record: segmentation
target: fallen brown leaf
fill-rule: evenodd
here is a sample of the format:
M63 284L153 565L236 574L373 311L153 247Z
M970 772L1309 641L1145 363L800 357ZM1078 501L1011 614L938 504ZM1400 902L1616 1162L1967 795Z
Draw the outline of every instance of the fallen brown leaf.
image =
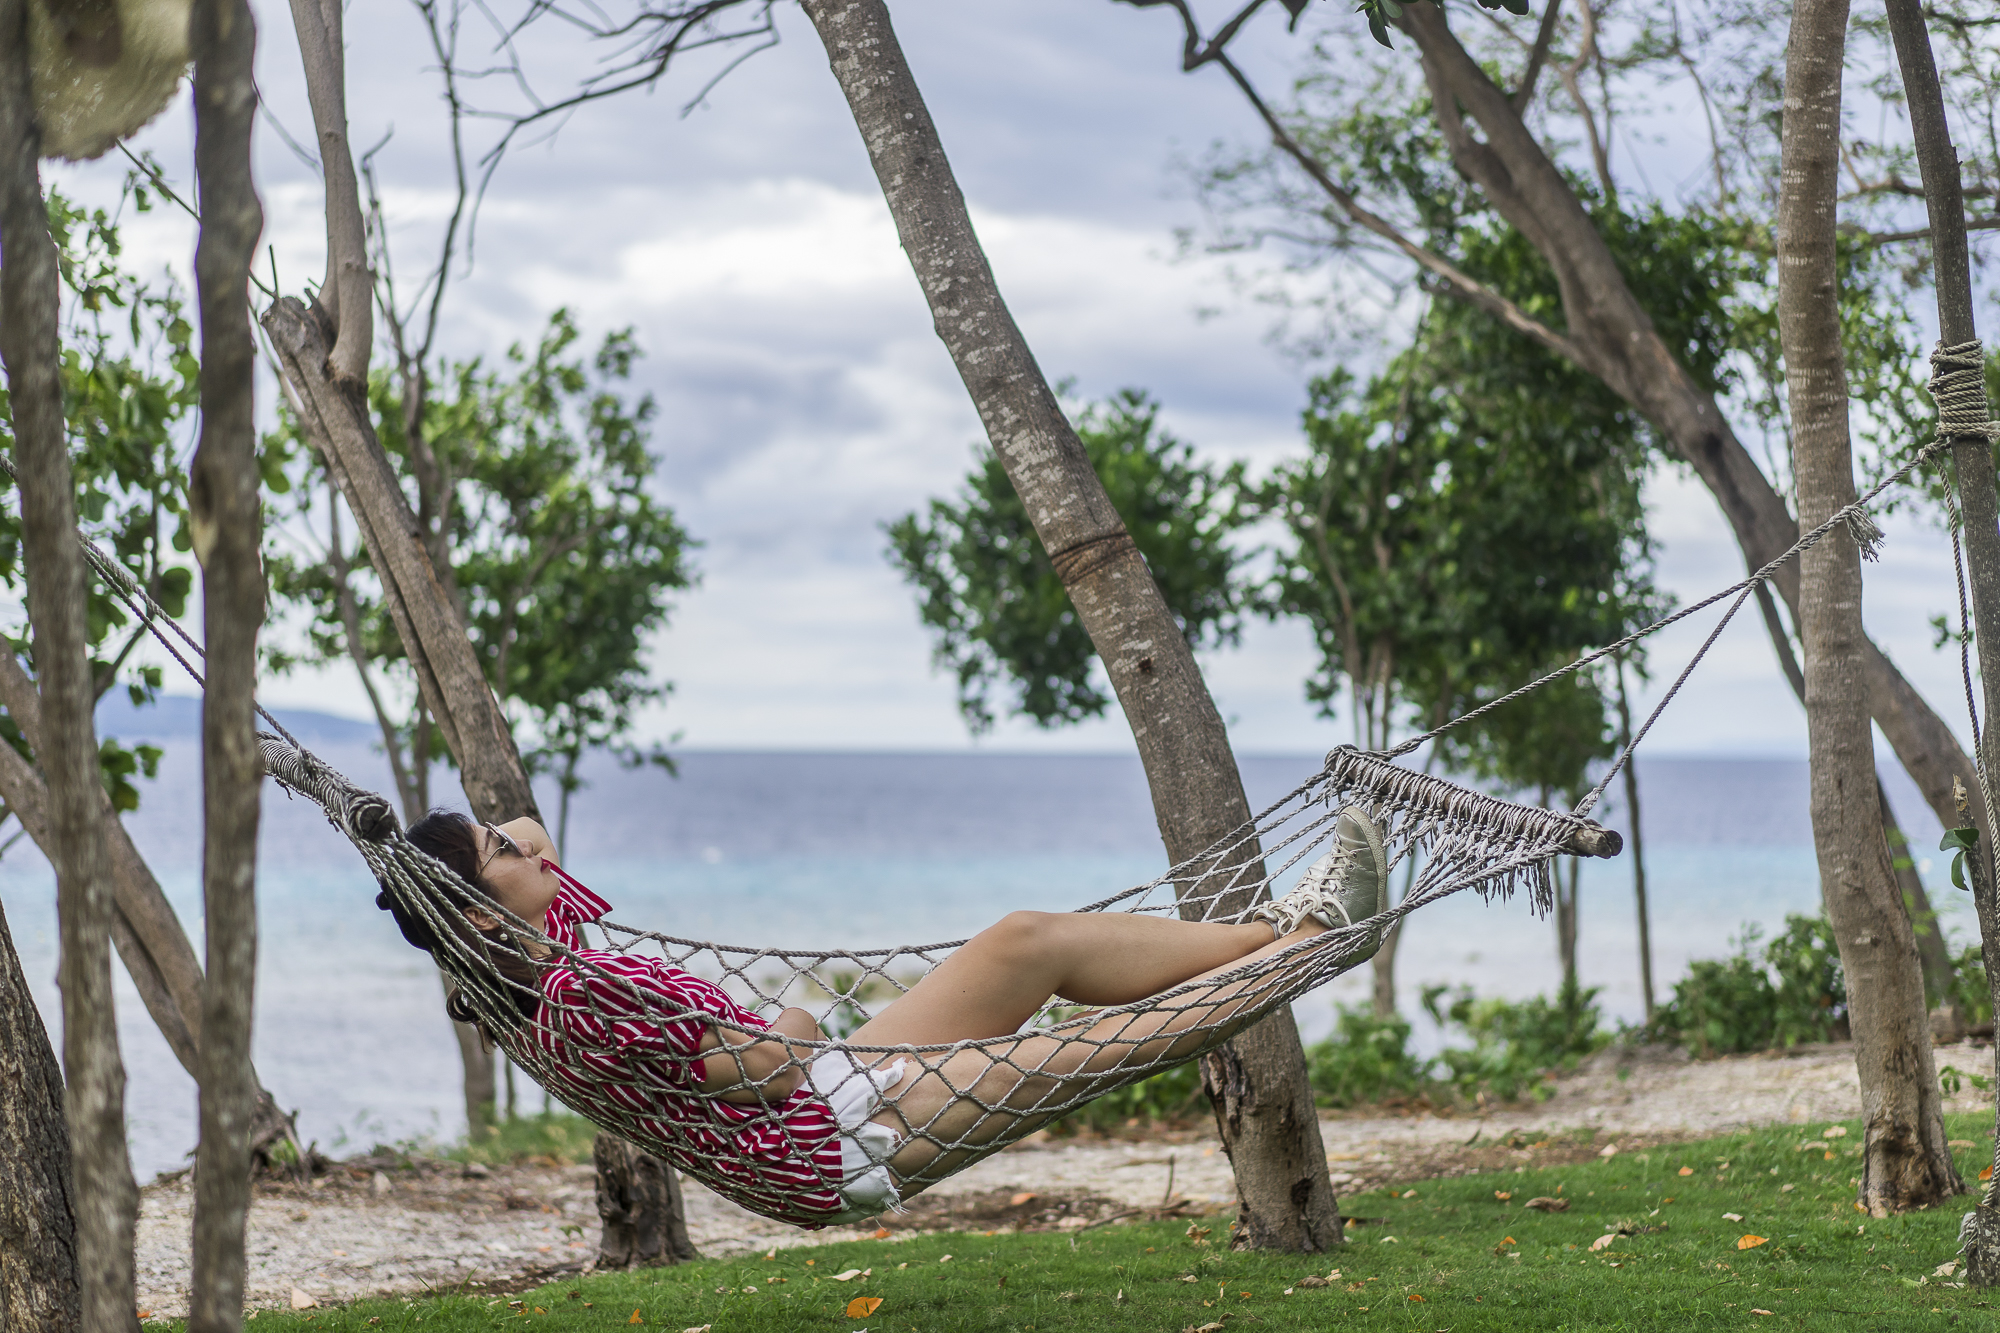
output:
M1553 1213L1567 1211L1570 1206L1571 1201L1565 1198L1559 1198L1543 1196L1528 1200L1524 1207L1533 1210Z
M857 1297L850 1301L846 1308L846 1317L850 1319L868 1318L883 1304L883 1297Z

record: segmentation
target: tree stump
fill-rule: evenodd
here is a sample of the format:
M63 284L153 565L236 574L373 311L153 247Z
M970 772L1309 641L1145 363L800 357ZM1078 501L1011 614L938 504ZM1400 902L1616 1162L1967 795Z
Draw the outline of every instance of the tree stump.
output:
M593 1152L596 1171L596 1202L603 1224L596 1267L621 1269L672 1265L700 1258L689 1236L677 1173L667 1164L618 1136L601 1132L596 1136Z

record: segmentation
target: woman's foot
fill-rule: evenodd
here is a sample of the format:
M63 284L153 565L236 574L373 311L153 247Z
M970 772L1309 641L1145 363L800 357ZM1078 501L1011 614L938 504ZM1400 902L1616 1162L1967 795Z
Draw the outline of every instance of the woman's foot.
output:
M1299 882L1284 898L1262 904L1251 912L1252 918L1268 921L1281 939L1312 919L1332 930L1374 917L1389 910L1388 863L1380 828L1367 816L1351 806L1341 812L1336 825L1332 851L1311 866ZM1379 947L1383 932L1376 930L1354 961L1371 956Z

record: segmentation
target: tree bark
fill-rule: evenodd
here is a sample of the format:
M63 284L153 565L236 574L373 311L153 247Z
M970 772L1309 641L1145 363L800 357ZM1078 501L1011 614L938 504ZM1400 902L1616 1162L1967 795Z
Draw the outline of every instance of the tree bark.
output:
M1761 567L1795 542L1800 528L1787 506L1732 430L1711 393L1692 379L1631 292L1591 218L1510 101L1458 42L1437 5L1406 5L1400 25L1419 45L1440 125L1456 166L1549 263L1558 281L1567 335L1558 351L1643 413L1713 493L1751 569ZM1952 777L1970 782L1973 767L1951 730L1878 647L1864 638L1860 648L1867 709L1938 818L1949 825L1953 820ZM1798 567L1788 563L1772 581L1795 615L1798 611ZM1484 141L1473 138L1461 115L1470 115L1486 133Z
M1848 531L1838 528L1801 557L1799 603L1811 768L1812 819L1824 898L1846 976L1866 1126L1859 1201L1874 1217L1929 1206L1964 1189L1948 1148L1930 1043L1919 958L1884 839L1868 718L1859 548ZM1800 522L1815 526L1854 499L1847 389L1838 310L1835 221L1843 63L1848 0L1797 0L1787 54L1777 239L1780 330L1793 435Z
M1922 6L1909 0L1886 0L1885 10L1900 66L1929 216L1941 339L1947 347L1977 342L1961 174L1946 115ZM1982 679L1985 725L1982 759L1989 779L2000 747L1992 726L2000 700L2000 494L1996 494L1990 440L1982 432L1972 431L1951 438L1961 511L1963 540ZM1976 1209L1965 1216L1960 1231L1968 1281L1979 1287L2000 1286L2000 1170L1996 1170ZM1981 853L1967 858L1974 866L1973 892L1988 983L1995 1001L2000 1003L2000 880L1993 851L1995 831L1982 819ZM1974 807L1982 816L1991 791L1981 790ZM1995 1165L2000 1167L2000 1143L1996 1143ZM1945 819L1947 828L1962 821Z
M261 514L253 393L255 354L247 299L250 271L264 219L251 176L250 139L257 103L253 74L256 29L246 0L196 0L190 34L195 65L196 165L202 211L195 261L201 328L201 436L191 467L190 508L193 549L202 569L206 679L203 700L204 891L207 962L202 1014L200 1130L195 1177L191 1333L229 1333L242 1327L247 1268L245 1229L250 1192L250 1141L257 1083L250 1056L256 953L255 865L262 769L254 713L257 632L264 618L265 586L260 560Z
M71 1135L81 1327L95 1332L136 1328L133 1253L137 1198L125 1142L123 1068L118 1045L108 946L114 900L104 854L101 782L92 716L93 693L88 660L86 585L77 532L72 473L66 451L59 360L57 257L38 180L39 133L31 111L23 11L11 1L0 12L0 255L0 351L8 376L23 524L23 553L44 727L38 758L46 779L58 885L67 1118Z
M61 1071L19 962L4 915L0 910L0 1086L8 1090L0 1099L0 1328L12 1333L68 1333L78 1327L81 1315L71 1187L71 1164ZM0 0L0 48L20 13L18 0Z
M664 1266L700 1259L684 1221L685 1211L678 1177L671 1167L616 1135L601 1131L594 1142L593 1157L597 1172L596 1202L602 1223L597 1267L622 1269Z
M943 342L959 370L991 441L1107 670L1140 750L1164 844L1174 864L1184 864L1248 820L1250 812L1223 725L1182 634L1001 297L936 131L880 0L805 0L804 7L827 50ZM1238 1246L1317 1252L1343 1241L1296 1026L1286 1008L1204 1060L1205 1077L1239 1190ZM1252 847L1229 864L1202 868L1205 875L1261 882L1261 853Z

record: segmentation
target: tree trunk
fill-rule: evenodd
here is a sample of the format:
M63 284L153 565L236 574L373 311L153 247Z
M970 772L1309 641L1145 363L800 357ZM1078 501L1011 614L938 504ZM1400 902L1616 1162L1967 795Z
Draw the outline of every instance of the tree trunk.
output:
M61 1071L23 974L4 914L0 910L0 1084L8 1093L0 1098L0 1328L10 1333L70 1333L79 1326L80 1308L71 1179L70 1146L65 1121ZM0 0L0 48L20 15L19 7Z
M1885 9L1903 80L1931 227L1941 341L1946 347L1977 346L1961 178L1921 4L1907 0L1886 0ZM1992 726L2000 700L2000 521L2000 495L1996 495L1990 440L1979 425L1951 436L1982 683L1985 719L1982 782L1973 808L1982 817L1992 796L1989 783L2000 745ZM1985 829L1979 854L1968 856L1987 979L1997 1006L2000 1000L2000 882L1993 851L1995 830L1977 816L1976 825ZM1996 1170L1976 1210L1963 1218L1961 1237L1968 1281L1979 1287L2000 1286L2000 1170ZM1984 389L1976 366L1970 376L1972 390ZM1989 418L1982 391L1978 423ZM1964 820L1946 818L1946 827L1959 826ZM2000 1167L2000 1140L1996 1140L1996 1167Z
M602 1225L597 1267L620 1269L674 1265L700 1258L686 1228L684 1203L677 1174L670 1166L616 1135L601 1131L594 1140L593 1157L597 1172L596 1202Z
M1458 168L1497 211L1535 246L1558 280L1567 335L1558 350L1646 416L1714 494L1751 569L1761 567L1796 541L1800 525L1732 430L1712 395L1692 379L1631 292L1595 224L1509 99L1459 44L1437 5L1405 5L1400 25L1419 45L1442 131ZM1865 707L1939 819L1949 826L1953 819L1952 781L1955 775L1969 783L1973 767L1950 729L1871 640L1860 644ZM1788 563L1772 581L1797 618L1798 567ZM1485 141L1474 139L1461 117L1461 108L1485 130Z
M1799 604L1810 753L1812 817L1823 893L1845 971L1866 1126L1859 1201L1874 1217L1929 1206L1964 1189L1947 1145L1926 1017L1920 962L1884 839L1867 710L1860 551L1849 531L1839 527L1801 557ZM1777 241L1780 331L1793 433L1800 523L1815 526L1854 499L1847 389L1839 321L1835 232L1841 90L1848 0L1797 0L1787 54Z
M470 1024L454 1022L452 1026L461 1057L463 1099L466 1111L468 1140L477 1142L496 1122L496 1086L494 1053L486 1047L477 1026ZM448 991L450 983L444 979Z
M1641 805L1636 756L1627 754L1623 773L1629 828L1628 848L1633 867L1638 946L1644 1021L1650 1027L1655 1017L1655 995L1650 937L1650 919L1643 851ZM1616 675L1621 748L1632 744L1631 714L1622 658L1616 662Z
M1556 868L1553 878L1556 891L1555 919L1560 967L1565 989L1577 986L1577 949L1579 914L1578 896L1580 876L1579 861L1571 857L1566 885L1560 865Z
M203 975L188 937L147 864L136 849L106 794L102 799L106 845L114 886L113 942L148 1011L184 1069L198 1081ZM0 796L20 819L24 829L53 864L54 846L47 823L47 792L40 776L10 748L0 747ZM40 706L34 682L21 667L10 646L0 640L0 706L15 723L32 752L40 743ZM260 1163L268 1164L272 1147L286 1141L297 1147L292 1122L258 1080L255 1087L250 1148Z
M1937 918L1908 849L1907 840L1893 814L1878 767L1876 785L1885 840L1906 911L1916 936L1928 1002L1935 1004L1949 994L1955 971ZM1805 700L1804 678L1776 607L1767 589L1760 585L1757 598L1784 676L1803 707Z
M104 852L101 782L92 716L93 693L88 658L86 584L77 531L72 472L66 452L59 356L57 259L38 179L39 132L32 119L23 10L11 0L0 11L0 255L0 353L8 375L23 526L23 553L44 726L39 762L46 778L58 884L67 1115L71 1138L82 1327L93 1332L136 1328L133 1255L137 1194L126 1149L123 1068L118 1045L108 945L114 903Z
M1876 787L1885 839L1900 896L1913 928L1928 1005L1937 1006L1948 1003L1955 970L1939 919L1929 899L1908 844L1908 840L1896 819L1878 770L1876 776Z
M1384 1020L1395 1017L1397 1010L1395 974L1394 966L1403 918L1398 918L1385 934L1381 947L1371 962L1371 1010L1375 1018ZM1406 881L1405 892L1409 889Z
M247 1272L245 1247L256 1080L250 1057L256 953L255 872L262 768L254 715L257 631L263 620L266 590L260 562L261 512L253 396L255 353L247 303L250 269L264 219L251 177L250 138L257 102L253 78L255 28L247 0L196 0L190 29L196 117L196 165L202 212L195 262L201 326L201 437L191 466L190 509L193 548L202 570L206 680L203 698L204 891L207 962L203 1004L190 1333L225 1333L241 1329Z
M504 714L486 682L454 600L433 563L421 528L374 430L366 399L367 338L352 336L354 320L367 318L373 278L366 265L365 239L345 127L339 4L293 0L323 161L328 163L329 274L338 274L343 289L367 292L333 303L324 287L316 310L288 297L275 302L262 318L282 367L281 381L296 411L301 431L327 464L357 523L383 591L383 596L419 684L419 719L411 764L420 799L428 804L429 744L425 716L433 719L456 760L475 818L496 823L526 815L542 818ZM656 1233L685 1232L677 1188L660 1191L632 1175L637 1160L652 1162L652 1169L671 1170L635 1149L633 1155L600 1160L599 1191L625 1199L629 1210L661 1205L674 1211L656 1218L634 1214L633 1226ZM470 1133L481 1123L471 1114L494 1101L491 1055L480 1048L477 1037L459 1029ZM368 283L344 286L350 275L365 275Z
M1161 833L1172 862L1183 864L1250 819L1250 812L1223 725L1187 644L998 291L934 126L880 0L806 0L804 8L824 43L943 341L1113 683L1143 760ZM1343 1241L1296 1027L1287 1008L1204 1059L1205 1076L1239 1189L1238 1246L1318 1252ZM1253 847L1231 865L1203 867L1204 872L1261 881L1261 854Z

